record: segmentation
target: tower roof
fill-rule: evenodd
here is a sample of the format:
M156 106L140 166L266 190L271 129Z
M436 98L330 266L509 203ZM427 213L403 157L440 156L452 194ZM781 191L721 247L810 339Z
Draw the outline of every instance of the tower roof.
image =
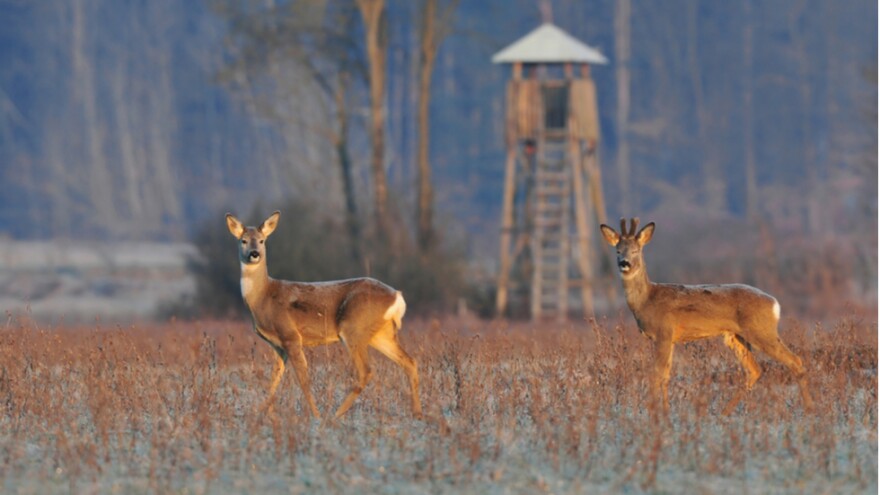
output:
M545 23L539 27L495 54L492 58L492 63L512 63L516 62L531 63L564 63L568 62L598 64L605 64L609 62L600 51L583 43L551 23Z

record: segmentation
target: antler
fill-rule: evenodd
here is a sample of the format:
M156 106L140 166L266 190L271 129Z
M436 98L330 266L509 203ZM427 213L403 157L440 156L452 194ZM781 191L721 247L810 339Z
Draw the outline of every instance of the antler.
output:
M635 217L631 219L630 226L629 230L627 230L626 219L621 217L620 221L620 233L621 237L632 237L636 234L639 223L639 217Z
M635 236L639 222L639 218L638 217L634 217L631 221L631 228L629 232L628 236L632 237Z

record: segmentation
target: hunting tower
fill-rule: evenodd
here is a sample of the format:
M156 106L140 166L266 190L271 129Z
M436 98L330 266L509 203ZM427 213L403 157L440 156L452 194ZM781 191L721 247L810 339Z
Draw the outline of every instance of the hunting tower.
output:
M503 315L513 294L527 295L532 319L555 316L559 321L568 318L571 289L579 290L584 315L593 315L593 234L598 222L606 221L597 149L600 136L595 85L590 74L591 65L607 64L607 59L597 50L579 41L551 23L546 23L494 55L492 63L512 65L511 79L507 85L506 102L506 158L501 225L500 264L497 285L496 310L498 315Z

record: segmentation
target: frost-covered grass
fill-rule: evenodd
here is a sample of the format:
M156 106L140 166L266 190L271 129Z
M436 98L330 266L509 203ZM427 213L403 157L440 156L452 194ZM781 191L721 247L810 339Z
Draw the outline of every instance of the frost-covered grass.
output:
M402 342L419 362L426 420L416 421L409 416L408 386L402 372L375 352L372 360L375 377L347 415L334 425L304 418L301 396L292 373L284 376L273 415L254 412L264 398L272 363L269 347L257 339L243 322L198 322L124 328L43 328L13 319L0 333L0 492L9 493L337 493L877 493L877 331L876 322L842 321L809 329L789 320L781 334L807 362L817 406L815 414L804 414L796 387L783 368L758 355L765 372L752 395L728 418L719 413L743 378L735 359L719 341L677 346L670 393L671 413L667 422L652 414L649 399L650 344L632 328L609 322L550 325L508 325L483 322L406 322ZM308 350L314 392L323 414L330 414L343 398L354 375L343 348L332 346Z

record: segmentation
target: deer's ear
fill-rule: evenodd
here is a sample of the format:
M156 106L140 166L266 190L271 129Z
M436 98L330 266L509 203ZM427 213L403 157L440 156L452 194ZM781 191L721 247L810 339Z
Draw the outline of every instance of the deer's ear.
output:
M227 226L231 234L235 237L240 238L244 232L245 228L243 225L236 217L229 213L226 213L226 220Z
M620 235L612 228L604 224L600 224L600 229L603 236L607 243L612 246L617 246L620 240Z
M266 219L258 228L258 229L263 235L268 237L275 230L277 226L278 220L280 216L280 211L276 211Z
M655 223L651 222L641 229L636 236L636 240L641 247L649 243L652 237L655 227Z

